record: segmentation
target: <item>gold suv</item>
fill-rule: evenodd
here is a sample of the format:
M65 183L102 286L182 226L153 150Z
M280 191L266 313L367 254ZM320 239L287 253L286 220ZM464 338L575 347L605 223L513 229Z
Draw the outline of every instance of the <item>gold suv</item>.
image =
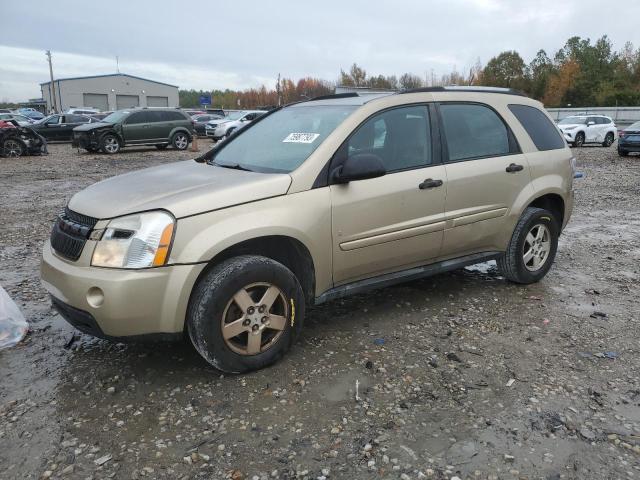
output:
M42 280L60 314L79 330L100 337L116 339L158 336L171 338L187 333L199 353L214 366L226 372L245 372L272 364L288 350L303 326L306 306L495 258L505 278L523 284L539 281L552 266L560 233L571 215L574 159L561 134L538 102L506 89L439 87L379 96L351 94L335 95L289 105L270 112L199 158L146 169L102 181L76 194L57 220L43 253Z

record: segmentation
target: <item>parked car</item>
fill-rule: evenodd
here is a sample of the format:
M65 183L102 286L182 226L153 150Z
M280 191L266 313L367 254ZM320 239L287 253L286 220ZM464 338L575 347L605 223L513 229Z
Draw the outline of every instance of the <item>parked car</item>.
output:
M245 372L267 366L285 355L303 327L306 306L496 258L501 274L515 283L528 284L542 280L553 264L559 237L572 212L575 159L541 103L506 90L439 87L377 97L346 94L294 104L275 110L194 161L166 164L104 180L74 195L56 222L43 251L42 280L60 314L82 332L117 340L148 335L176 339L187 333L198 352L216 368L229 372Z
M610 147L614 142L617 137L617 128L612 119L609 117L601 115L581 115L577 116L569 116L559 121L558 126L564 135L566 141L573 146L580 147L588 143L598 143L605 147Z
M0 113L0 120L14 120L21 126L29 126L35 123L35 120L20 114L12 113Z
M235 132L245 127L254 120L265 113L265 111L253 110L247 111L239 111L229 112L227 116L220 120L210 121L205 127L206 136L212 137L216 141L229 136Z
M620 156L627 156L631 152L640 152L640 122L636 122L618 132L618 144L617 149Z
M187 110L183 110L186 114L192 117L196 115L201 115L207 113L207 112L203 110L185 109Z
M207 114L214 114L218 115L222 117L226 116L226 112L223 109L219 108L207 108L206 111Z
M112 111L108 111L106 112L102 112L89 115L92 119L99 121L101 121L113 112Z
M7 114L13 113L11 109L1 108L0 109L0 113Z
M165 149L169 144L181 151L188 147L194 133L192 120L186 113L178 109L164 108L137 108L116 111L99 122L88 125L80 126L74 129L72 144L92 152L100 151L111 154L116 153L123 147L138 145L154 145L159 149Z
M100 113L100 110L96 108L88 107L71 107L64 113L71 114L77 114L90 116L96 114Z
M20 108L15 112L23 115L35 120L41 120L45 118L44 114L38 111L33 108Z
M32 128L49 141L68 141L72 140L73 133L73 129L79 125L88 124L96 121L85 115L69 114L54 114L34 124Z
M30 127L21 126L16 120L0 120L0 156L5 157L20 157L26 155L38 155L46 152L46 140Z
M220 120L224 118L223 116L215 114L202 114L198 115L192 116L192 120L194 121L194 126L195 132L199 135L203 136L206 134L205 129L206 124L212 120Z

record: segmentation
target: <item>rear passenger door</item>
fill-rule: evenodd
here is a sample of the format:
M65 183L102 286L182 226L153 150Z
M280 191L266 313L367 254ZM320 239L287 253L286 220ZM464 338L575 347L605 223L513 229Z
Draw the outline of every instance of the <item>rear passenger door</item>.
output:
M511 232L516 220L511 208L524 190L531 189L529 168L526 157L522 154L513 134L501 116L493 108L481 103L441 103L439 107L448 187L445 207L446 227L444 233L442 257L457 257L469 254L504 250L503 236L506 230Z

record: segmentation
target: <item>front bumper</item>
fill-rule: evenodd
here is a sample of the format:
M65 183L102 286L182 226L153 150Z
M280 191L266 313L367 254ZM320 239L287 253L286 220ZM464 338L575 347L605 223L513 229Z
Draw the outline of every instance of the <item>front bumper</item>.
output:
M573 143L575 139L574 132L572 131L564 131L562 132L565 139L568 143Z
M44 246L41 270L42 284L54 299L54 305L69 322L80 330L98 336L108 338L133 337L163 334L182 334L190 293L205 264L189 265L177 265L137 270L108 269L88 266L92 249L88 241L78 262L68 261L56 256L48 240Z
M99 144L97 137L94 135L90 135L86 133L80 133L74 132L72 139L72 147L77 148L98 148Z

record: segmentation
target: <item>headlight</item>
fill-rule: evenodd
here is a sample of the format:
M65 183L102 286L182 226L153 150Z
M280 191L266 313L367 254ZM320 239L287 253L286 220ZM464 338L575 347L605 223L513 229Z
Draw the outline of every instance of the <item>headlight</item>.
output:
M129 268L134 269L165 265L168 258L169 250L173 236L175 224L174 218L166 212L160 211L155 211L121 217L111 220L101 235L94 251L91 264L94 266L116 268ZM92 238L96 238L94 234L100 235L99 231L92 234Z

